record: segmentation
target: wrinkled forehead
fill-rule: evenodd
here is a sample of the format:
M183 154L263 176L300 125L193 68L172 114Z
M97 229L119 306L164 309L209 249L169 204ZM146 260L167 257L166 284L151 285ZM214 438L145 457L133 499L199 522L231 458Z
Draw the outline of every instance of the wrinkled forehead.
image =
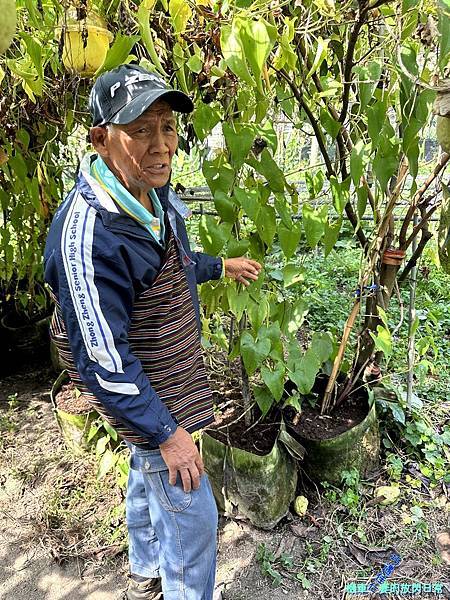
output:
M176 124L176 117L169 103L163 100L157 100L148 108L136 119L128 124L131 125L155 119L159 117L163 118L164 120L168 120L172 121Z

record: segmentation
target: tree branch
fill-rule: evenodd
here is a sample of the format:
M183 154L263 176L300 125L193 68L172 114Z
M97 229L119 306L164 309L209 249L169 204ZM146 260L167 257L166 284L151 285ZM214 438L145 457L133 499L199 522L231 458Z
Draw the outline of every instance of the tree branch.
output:
M275 69L280 74L290 87L296 99L303 110L304 110L313 129L319 145L320 150L325 162L327 170L327 176L335 175L331 160L326 148L325 141L322 131L318 123L311 110L304 100L303 95L292 79L284 69L277 70ZM269 65L273 68L273 65Z
M402 225L399 236L399 245L400 249L404 250L408 247L412 240L410 236L407 244L406 239L407 231L421 198L450 160L450 154L443 153L440 158L433 171L416 193L410 205Z
M398 282L401 283L405 280L411 269L415 266L423 251L425 246L432 237L432 233L428 231L428 228L424 228L422 232L421 239L415 251L404 268L402 272L398 278ZM425 226L428 224L425 220Z
M342 99L342 108L338 120L340 123L344 123L348 111L350 90L352 82L352 75L354 52L360 31L366 20L369 7L368 2L365 1L360 3L359 15L357 21L355 22L351 32L344 64L343 77L344 85Z

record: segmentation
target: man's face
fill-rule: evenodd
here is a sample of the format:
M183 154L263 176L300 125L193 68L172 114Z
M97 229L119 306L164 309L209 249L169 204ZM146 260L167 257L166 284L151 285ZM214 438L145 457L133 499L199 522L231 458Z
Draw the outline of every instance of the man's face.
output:
M162 100L158 100L153 104L136 120L126 125L110 125L105 128L95 127L91 129L91 137L94 147L114 173L122 182L129 191L133 194L164 186L169 179L172 159L177 147L178 139L176 128L176 121L171 108L168 103Z

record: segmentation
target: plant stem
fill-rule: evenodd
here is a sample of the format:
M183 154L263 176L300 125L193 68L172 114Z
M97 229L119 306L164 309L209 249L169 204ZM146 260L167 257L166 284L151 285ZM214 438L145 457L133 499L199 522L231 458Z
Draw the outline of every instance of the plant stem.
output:
M243 406L245 414L245 418L244 420L246 427L250 427L253 421L252 401L249 382L249 378L241 354L240 359L241 370L242 386L242 390ZM246 327L246 315L244 314L241 319L239 323L239 331L242 332Z
M409 314L409 326L408 349L408 365L407 388L407 406L411 406L412 395L413 391L413 375L415 351L415 334L413 331L413 327L416 315L415 308L415 302L417 279L417 263L415 262L411 270L410 283L411 286L410 291ZM417 249L417 238L414 238L412 245L412 249L413 257ZM415 213L413 222L415 227L417 224L417 213Z

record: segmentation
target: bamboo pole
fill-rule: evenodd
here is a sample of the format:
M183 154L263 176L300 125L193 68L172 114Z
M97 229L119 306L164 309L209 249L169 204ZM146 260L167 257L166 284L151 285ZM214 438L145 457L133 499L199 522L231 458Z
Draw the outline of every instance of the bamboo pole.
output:
M408 353L407 395L407 406L410 407L412 402L414 366L415 350L415 333L413 330L413 325L416 317L415 302L416 297L417 275L418 268L416 263L411 270L410 279L409 321ZM417 248L417 237L414 237L412 244L412 252L413 256ZM416 227L418 221L417 212L414 212L414 227Z

